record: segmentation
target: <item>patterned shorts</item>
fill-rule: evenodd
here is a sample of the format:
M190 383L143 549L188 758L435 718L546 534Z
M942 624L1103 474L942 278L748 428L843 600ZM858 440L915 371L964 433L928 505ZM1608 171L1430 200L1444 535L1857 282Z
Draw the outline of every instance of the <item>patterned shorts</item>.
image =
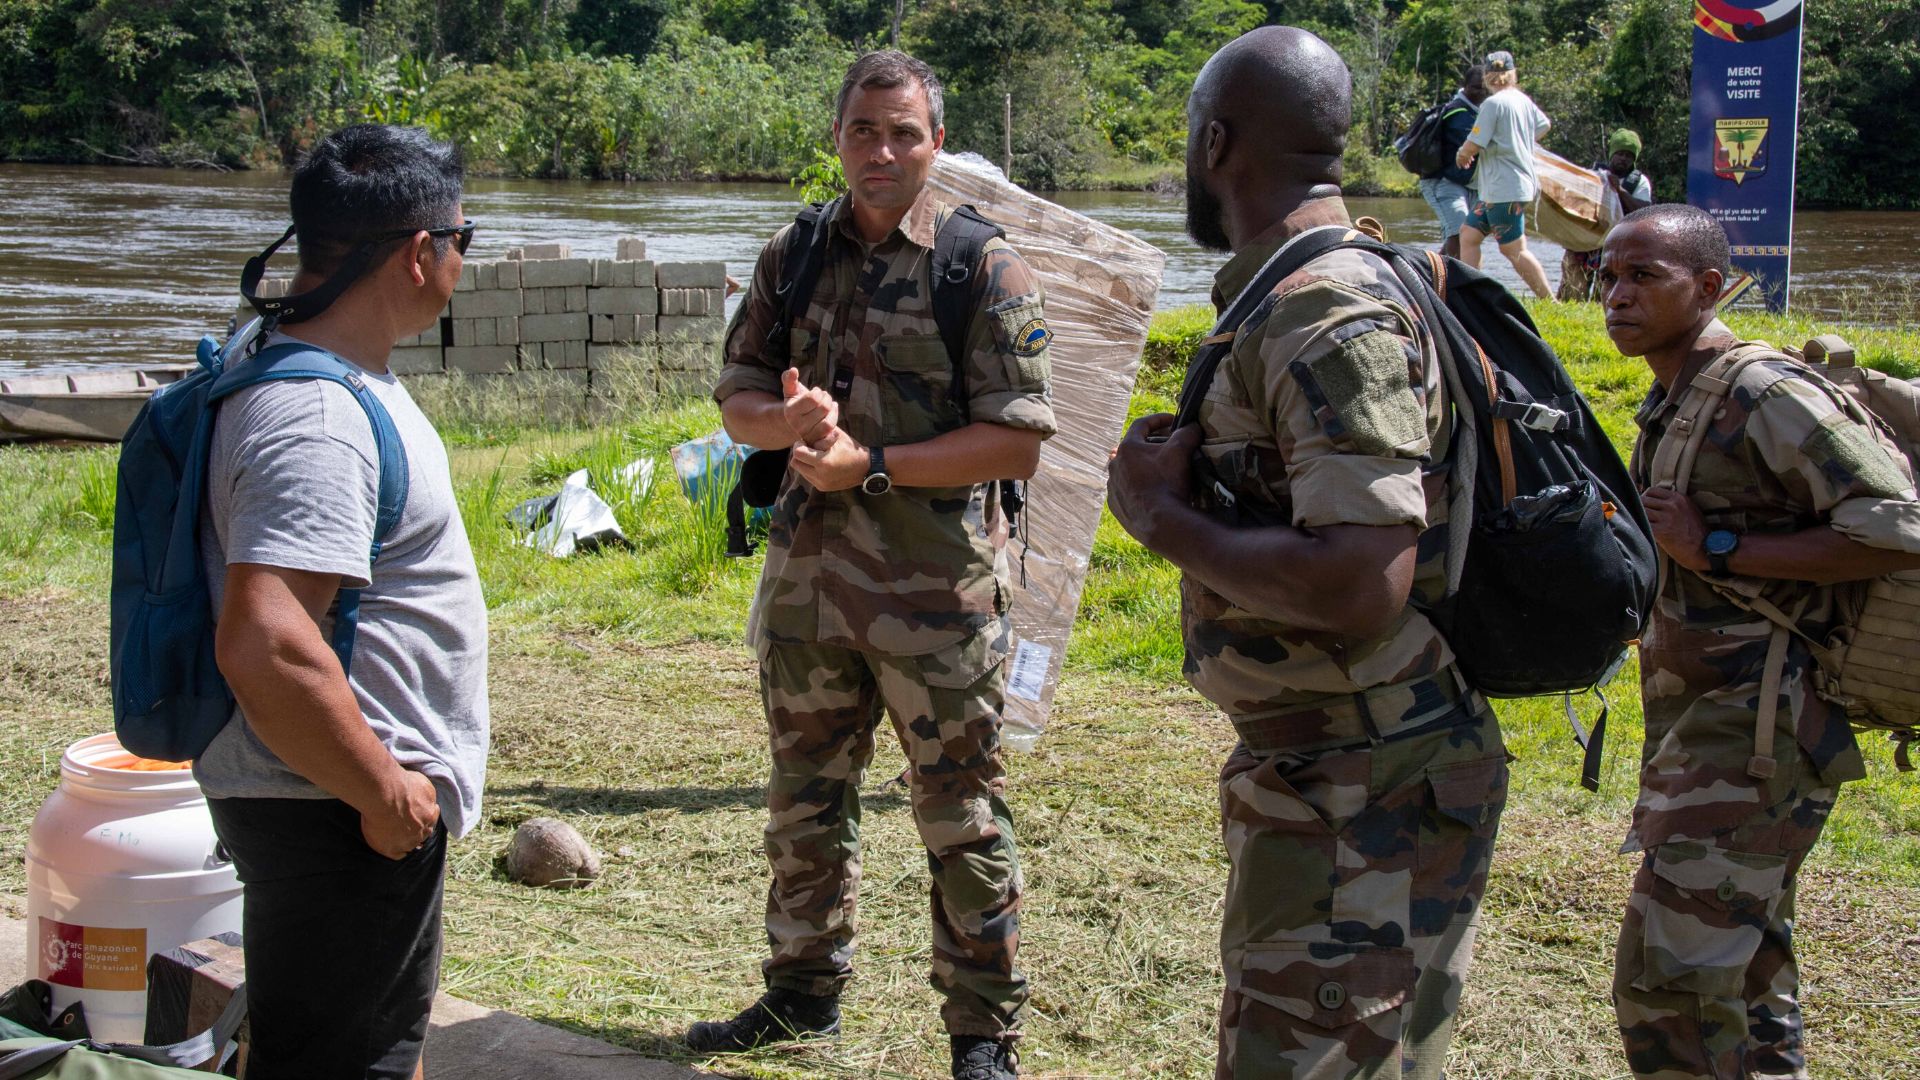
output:
M1488 203L1476 199L1469 209L1465 225L1485 234L1493 236L1500 245L1508 245L1524 238L1527 204L1518 202Z

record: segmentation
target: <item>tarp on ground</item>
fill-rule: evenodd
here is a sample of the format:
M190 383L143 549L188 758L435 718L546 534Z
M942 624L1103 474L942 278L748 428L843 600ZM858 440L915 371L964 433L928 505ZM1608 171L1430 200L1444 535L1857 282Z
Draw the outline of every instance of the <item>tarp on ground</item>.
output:
M1015 644L1009 658L1005 740L1015 749L1031 749L1044 731L1086 576L1091 549L1104 502L1108 458L1121 437L1165 262L1165 254L1133 235L1047 201L1008 182L996 167L979 156L940 154L930 178L931 201L938 206L969 205L1006 231L1007 239L1039 276L1045 289L1047 322L1055 335L1050 347L1053 405L1059 432L1044 443L1038 472L1027 488L1021 538L1008 546L1014 592L1010 613Z

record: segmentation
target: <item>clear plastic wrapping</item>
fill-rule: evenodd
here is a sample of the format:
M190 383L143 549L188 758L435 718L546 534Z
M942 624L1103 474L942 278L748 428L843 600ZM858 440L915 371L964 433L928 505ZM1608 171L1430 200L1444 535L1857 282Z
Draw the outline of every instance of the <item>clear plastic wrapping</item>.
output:
M1013 749L1032 750L1044 730L1075 617L1105 496L1108 460L1121 435L1165 262L1164 253L1130 234L1049 202L1008 182L996 167L976 155L939 155L928 186L938 205L969 205L1006 231L1007 239L1044 282L1047 322L1054 335L1050 348L1053 406L1059 431L1044 444L1038 471L1027 487L1021 539L1009 545L1014 595L1010 611L1014 638L1009 664L1005 741Z
M1534 227L1540 235L1571 251L1592 251L1600 248L1608 231L1621 217L1620 199L1596 172L1580 167L1549 151L1538 149L1535 155L1535 164L1541 190L1536 206Z

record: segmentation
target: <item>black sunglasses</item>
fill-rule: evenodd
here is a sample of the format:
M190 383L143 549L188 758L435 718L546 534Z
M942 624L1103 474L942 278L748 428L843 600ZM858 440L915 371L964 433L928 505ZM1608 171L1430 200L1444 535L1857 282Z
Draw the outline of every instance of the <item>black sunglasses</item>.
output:
M435 227L422 230L412 229L398 230L372 238L366 244L374 245L399 238L411 236L421 231L434 238L453 237L455 249L462 255L466 253L478 224L468 218L458 225Z

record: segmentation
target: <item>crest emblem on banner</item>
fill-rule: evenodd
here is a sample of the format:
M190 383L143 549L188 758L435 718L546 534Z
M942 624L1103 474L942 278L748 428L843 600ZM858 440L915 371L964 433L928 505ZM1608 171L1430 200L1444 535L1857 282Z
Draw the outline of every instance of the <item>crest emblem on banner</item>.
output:
M1714 141L1714 173L1722 179L1732 179L1738 186L1749 176L1765 173L1767 165L1764 147L1770 119L1764 118L1724 118L1715 120Z

